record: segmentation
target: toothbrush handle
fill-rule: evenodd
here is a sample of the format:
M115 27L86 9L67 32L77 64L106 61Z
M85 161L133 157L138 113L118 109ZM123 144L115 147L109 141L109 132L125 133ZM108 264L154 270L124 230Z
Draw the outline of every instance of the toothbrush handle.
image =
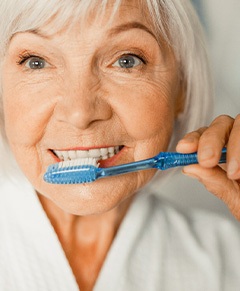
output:
M194 164L198 164L197 152L188 154L184 154L173 152L174 153L168 152L162 152L157 156L158 162L156 163L156 167L161 170L165 170L171 168L180 166L184 166ZM223 148L219 163L225 163L226 161L226 152L227 152L226 148Z
M120 165L107 168L99 168L97 174L97 178L107 177L112 176L123 174L131 172L134 172L147 169L154 168L156 163L154 158L144 160Z

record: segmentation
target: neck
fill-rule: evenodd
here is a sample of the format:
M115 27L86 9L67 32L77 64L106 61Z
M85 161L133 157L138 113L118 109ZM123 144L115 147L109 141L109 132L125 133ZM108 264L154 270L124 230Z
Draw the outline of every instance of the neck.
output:
M101 233L106 233L110 232L116 234L121 222L125 215L130 204L132 199L128 199L119 206L105 213L97 214L96 215L82 216L74 215L66 212L61 209L53 202L44 196L39 194L38 196L42 206L60 239L61 237L66 239L74 235L79 241L92 240L97 234L97 237Z
M132 199L128 199L119 206L103 214L84 216L77 216L65 212L47 198L41 195L38 195L44 210L53 226L72 269L81 290L92 290L99 272L105 259L107 253L130 204Z

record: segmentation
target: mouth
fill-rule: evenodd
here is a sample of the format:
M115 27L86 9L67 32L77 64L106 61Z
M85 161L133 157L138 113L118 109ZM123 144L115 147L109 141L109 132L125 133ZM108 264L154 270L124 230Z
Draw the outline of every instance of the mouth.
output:
M61 161L68 161L80 159L87 159L91 158L96 160L98 164L98 162L109 160L109 159L114 157L115 156L122 150L124 146L116 146L112 147L109 147L97 148L85 150L51 150L52 153Z

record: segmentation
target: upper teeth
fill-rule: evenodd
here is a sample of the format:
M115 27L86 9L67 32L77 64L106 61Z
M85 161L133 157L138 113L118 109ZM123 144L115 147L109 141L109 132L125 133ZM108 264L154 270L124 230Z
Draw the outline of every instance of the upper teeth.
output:
M117 147L102 148L98 149L82 150L77 150L63 151L53 150L54 153L63 161L76 159L83 158L96 158L97 160L101 160L107 159L112 157L117 153L119 152L119 146L115 146Z

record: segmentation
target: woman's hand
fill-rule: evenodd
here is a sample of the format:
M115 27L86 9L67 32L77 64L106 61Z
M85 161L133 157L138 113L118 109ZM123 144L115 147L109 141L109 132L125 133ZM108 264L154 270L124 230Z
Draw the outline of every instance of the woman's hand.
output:
M190 176L197 178L200 182L204 184L207 189L216 196L224 201L236 219L240 220L240 114L234 119L225 115L223 115L218 117L211 123L209 127L201 128L193 132L187 134L177 145L177 152L186 153L197 151L198 155L199 165L194 165L183 167L183 173ZM227 163L225 164L217 165L221 155L221 151L224 146L227 146Z

